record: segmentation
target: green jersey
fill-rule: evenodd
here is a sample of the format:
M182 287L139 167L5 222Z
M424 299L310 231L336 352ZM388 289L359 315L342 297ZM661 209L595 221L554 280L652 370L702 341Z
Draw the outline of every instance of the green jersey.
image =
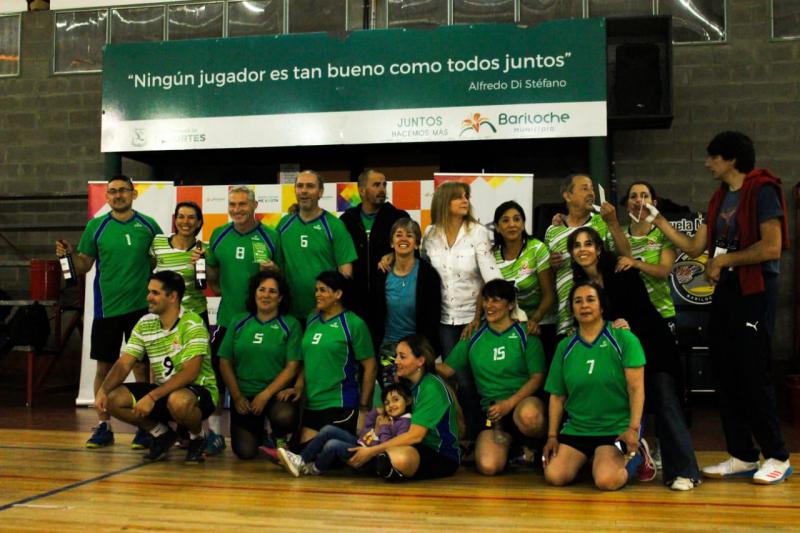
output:
M428 430L421 444L430 448L453 462L460 463L459 434L454 400L441 378L431 374L425 374L419 382L412 387L413 406L411 423L424 427Z
M505 260L500 249L494 251L495 258L502 275L505 280L514 282L517 294L517 303L526 313L530 317L536 310L541 302L542 292L539 282L538 274L550 268L549 257L549 251L545 244L534 238L529 238L525 246L521 251L518 257L512 260Z
M566 396L565 409L566 413L562 433L569 435L586 436L617 436L627 429L630 419L629 399L624 369L645 366L645 356L638 338L628 330L614 329L607 323L592 344L587 344L577 333L562 340L557 347L544 389L552 395Z
M535 336L529 336L516 320L509 328L499 333L492 330L486 322L468 339L459 341L447 357L445 363L455 370L471 369L484 410L488 410L491 403L507 399L516 393L530 378L533 373L544 373L545 369L544 351L540 340Z
M673 244L668 240L660 229L655 226L646 236L632 236L629 226L624 228L632 249L632 257L648 264L656 265L660 263L662 250L674 248ZM665 279L659 279L640 271L639 273L647 289L651 301L662 317L667 319L675 317L676 313L670 290L669 281Z
M147 289L151 268L149 252L154 236L163 232L154 219L134 210L134 215L125 222L118 221L109 213L96 217L89 221L76 250L95 259L95 275L93 288L94 304L94 315L96 319L117 316L147 308Z
M364 321L351 311L345 311L326 321L318 313L309 317L305 333L302 340L302 359L304 363L308 408L314 410L333 408L356 408L359 401L358 362L373 357L373 346L369 331Z
M184 365L193 358L200 357L202 362L200 371L192 383L203 387L208 390L215 405L218 403L218 390L215 375L211 363L209 340L209 334L202 319L195 313L181 309L178 322L169 330L163 329L158 315L151 313L144 315L134 327L124 351L140 361L147 355L156 385L161 385L168 381L183 370Z
M298 321L291 316L278 316L263 323L254 314L246 313L234 317L226 333L218 353L220 357L227 359L232 365L241 393L248 398L256 395L268 387L285 367L288 361L297 361L301 359L300 349L302 330Z
M255 228L246 233L237 232L232 222L214 229L206 253L207 265L219 269L219 282L222 296L217 317L217 325L227 328L235 315L245 312L248 288L250 278L260 270L260 262L272 260L282 269L282 258L279 239L276 231L258 222Z
M567 248L567 240L570 234L582 227L591 227L597 231L605 242L608 249L614 249L613 240L605 222L599 214L592 214L583 225L576 227L569 227L565 225L551 225L547 230L545 236L545 243L551 253L560 253L565 259L555 271L557 302L557 317L552 311L542 323L558 323L557 331L559 335L567 333L573 326L571 309L567 302L573 283L570 254Z
M150 253L156 260L155 272L167 270L177 272L183 277L185 285L185 292L181 304L186 309L199 314L206 312L207 308L206 298L202 291L195 286L195 270L191 258L193 250L197 246L197 242L187 250L173 248L171 236L161 234L155 236L152 243Z
M352 239L343 222L330 213L324 210L320 216L306 223L298 214L285 215L277 225L286 264L285 272L292 299L292 314L299 319L305 319L314 309L316 305L314 296L316 277L323 271L337 270L339 266L353 262L358 258Z

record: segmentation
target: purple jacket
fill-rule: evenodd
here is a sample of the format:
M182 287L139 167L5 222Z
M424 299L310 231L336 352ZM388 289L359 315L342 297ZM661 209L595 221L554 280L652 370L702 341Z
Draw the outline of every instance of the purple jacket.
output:
M366 415L364 423L364 429L358 440L359 445L367 447L371 447L385 442L396 436L408 431L411 424L411 414L407 413L398 418L393 420L392 423L380 426L380 430L377 434L374 428L378 413L377 409L374 408Z

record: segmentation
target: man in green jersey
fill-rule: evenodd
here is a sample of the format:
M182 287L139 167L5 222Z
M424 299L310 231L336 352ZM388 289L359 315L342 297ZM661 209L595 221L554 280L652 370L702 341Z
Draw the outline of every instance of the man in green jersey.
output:
M205 443L202 433L202 421L212 413L218 400L216 380L210 362L209 336L202 319L195 313L182 309L180 304L185 288L183 278L174 271L163 271L151 275L148 287L148 313L137 322L122 355L114 365L96 395L96 407L99 413L106 413L148 432L154 437L144 460L156 461L164 458L177 439L177 433L167 425L171 420L187 427L190 433L190 441L186 456L186 463L202 463ZM155 383L123 383L136 362L145 358L149 359Z
M594 205L595 197L591 178L584 174L574 174L566 177L561 186L561 193L567 208L567 215L559 217L559 223L549 226L545 235L545 243L550 251L550 265L555 270L557 299L557 316L551 315L543 319L543 323L557 323L557 335L566 335L572 324L567 298L572 287L572 273L567 246L567 237L578 228L584 226L593 227L608 244L610 249L615 249L620 256L631 257L631 247L617 219L615 207L610 202L604 202L597 213Z
M146 311L147 282L153 265L149 253L154 236L163 232L154 219L133 209L133 201L138 196L131 179L119 174L107 182L106 200L111 210L90 220L75 251L71 245L63 240L56 241L56 254L61 258L67 253L71 253L77 275L82 275L95 267L93 290L94 317L92 322L90 358L97 361L93 388L95 395L119 355L123 340L129 339L133 326ZM100 412L98 424L85 445L91 449L113 444L114 438L108 416ZM137 364L134 368L134 374L138 382L148 382L147 364ZM140 450L149 444L147 433L137 432L131 447Z
M322 271L337 270L348 278L352 276L352 262L357 259L357 254L351 237L342 221L319 206L319 202L323 195L324 185L321 176L313 171L307 170L300 173L295 184L295 191L298 208L298 212L285 215L278 224L278 231L285 260L285 271L292 301L292 313L303 324L316 305L314 294L316 278Z
M208 282L211 289L222 297L217 315L217 327L212 340L212 362L224 397L224 383L219 372L218 350L233 317L246 311L249 279L260 270L268 268L280 268L282 261L280 242L276 231L258 222L254 214L258 204L252 189L246 186L235 186L230 189L228 199L228 213L231 219L228 224L214 228L206 252ZM222 431L220 412L209 417L210 429L206 454L215 456L226 447Z

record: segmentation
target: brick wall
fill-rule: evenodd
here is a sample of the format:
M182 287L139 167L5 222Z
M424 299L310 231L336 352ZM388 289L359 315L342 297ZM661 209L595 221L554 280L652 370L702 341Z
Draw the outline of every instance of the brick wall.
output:
M670 130L617 132L613 137L616 171L621 190L633 179L651 179L663 196L702 210L716 185L703 166L706 144L717 131L737 128L750 134L756 142L759 165L769 167L784 179L787 198L799 177L800 153L800 41L770 42L769 2L765 0L728 1L728 43L674 47L674 123ZM101 89L101 75L51 76L52 13L43 12L23 14L22 75L14 79L0 79L0 194L51 191L83 193L88 179L103 179L104 159L99 152ZM783 254L782 292L777 326L776 358L788 364L792 359L794 261L791 253ZM59 203L25 208L24 216L74 222L85 217L85 205ZM36 233L23 235L8 234L34 253L47 253L56 235ZM536 190L536 203L558 201L557 182L539 174ZM0 203L0 223L19 223L22 213L7 212ZM0 242L0 259L9 255L8 247ZM0 269L0 287L11 276ZM14 273L14 283L24 284L19 273ZM66 236L77 241L77 233Z

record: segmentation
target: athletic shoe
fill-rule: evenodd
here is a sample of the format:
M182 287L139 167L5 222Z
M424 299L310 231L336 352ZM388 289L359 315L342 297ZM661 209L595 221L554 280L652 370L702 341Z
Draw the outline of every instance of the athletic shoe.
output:
M317 468L314 462L310 462L312 463L305 463L303 469L302 474L305 475L321 475L321 471Z
M177 433L171 429L168 429L168 431L157 437L152 438L151 446L148 453L144 455L144 460L148 462L153 462L163 460L172 446L173 446L177 439Z
M108 446L114 444L114 434L107 422L100 422L96 427L92 428L93 432L89 439L86 441L85 446L93 449Z
M204 452L207 457L214 456L220 454L226 447L224 436L218 434L211 430L210 429L206 439L207 444Z
M182 449L188 449L190 442L190 437L189 430L185 426L178 424L176 429L178 434L178 441L176 442L176 446Z
M660 442L656 439L655 442L651 449L651 455L654 464L657 470L662 470L662 460L660 446Z
M702 468L702 472L706 477L713 478L740 477L751 477L759 470L760 466L758 462L748 462L742 461L734 457L728 459L718 464L705 467Z
M691 490L701 483L699 480L696 482L689 478L682 477L678 477L671 483L670 487L672 490L679 491L687 491Z
M657 470L653 461L647 441L643 438L641 438L638 453L642 458L642 462L638 467L636 472L638 480L642 482L649 482L656 478Z
M131 443L131 449L138 450L149 449L152 438L151 434L143 429L138 428Z
M277 448L277 454L283 467L295 477L299 477L306 472L304 472L306 465L301 456L293 453L283 448Z
M753 483L760 484L777 484L787 479L793 473L793 469L790 465L789 460L781 461L772 458L766 460L758 471L753 475Z
M206 440L201 437L196 439L190 439L189 442L185 459L185 464L199 464L205 461L204 451L206 447Z
M259 446L257 450L269 460L275 464L281 464L278 454L277 448L266 446Z

